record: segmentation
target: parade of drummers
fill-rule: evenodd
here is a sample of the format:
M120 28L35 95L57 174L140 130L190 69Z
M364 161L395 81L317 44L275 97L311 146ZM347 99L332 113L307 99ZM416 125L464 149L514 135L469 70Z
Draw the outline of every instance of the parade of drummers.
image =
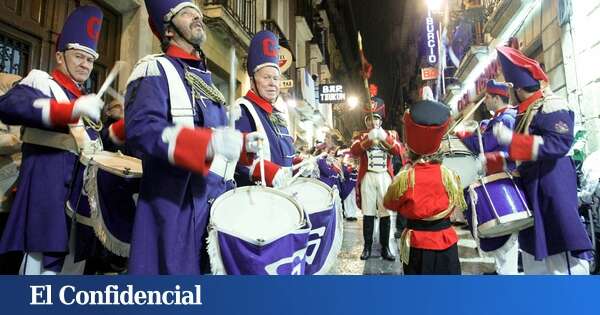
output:
M600 16L600 0L377 0L117 0L7 1L0 6L0 275L587 275L599 273L600 205L600 69L597 61L600 33L591 28Z

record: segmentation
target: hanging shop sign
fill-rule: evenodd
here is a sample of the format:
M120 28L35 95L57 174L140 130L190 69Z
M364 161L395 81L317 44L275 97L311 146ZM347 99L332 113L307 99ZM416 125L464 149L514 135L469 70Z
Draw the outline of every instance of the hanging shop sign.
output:
M290 89L294 87L294 81L292 80L284 80L280 81L280 88L283 89Z
M431 10L428 10L428 14L425 20L426 24L426 54L428 63L432 65L436 64L438 61L438 48L436 27L434 18L432 17Z
M426 68L422 68L421 71L422 79L423 81L430 80L434 80L438 78L439 72L437 68L433 67L428 67Z
M289 49L280 46L279 59L279 65L281 72L282 73L286 72L291 66L291 65L293 61L293 57L291 52Z
M340 84L320 84L319 87L319 103L340 103L345 101L346 97L343 86Z

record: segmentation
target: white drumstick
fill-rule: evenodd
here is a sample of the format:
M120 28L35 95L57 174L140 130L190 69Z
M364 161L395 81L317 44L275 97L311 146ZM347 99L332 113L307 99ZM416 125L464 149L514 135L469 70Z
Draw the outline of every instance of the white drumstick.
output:
M108 88L116 78L119 72L123 67L126 63L123 61L117 61L106 78L106 79L100 88L97 94L98 97L101 98Z
M235 52L235 46L232 45L230 49L230 67L229 90L229 109L230 107L228 126L235 129L235 122L234 118L232 114L232 109L234 105L235 101L236 85L237 77L236 79L237 73L237 58Z
M259 163L261 178L261 183L263 187L266 187L265 171L264 160L264 142L261 140L259 140L260 154L259 159Z
M105 92L116 100L121 104L124 105L124 96L119 93L113 88L109 86Z

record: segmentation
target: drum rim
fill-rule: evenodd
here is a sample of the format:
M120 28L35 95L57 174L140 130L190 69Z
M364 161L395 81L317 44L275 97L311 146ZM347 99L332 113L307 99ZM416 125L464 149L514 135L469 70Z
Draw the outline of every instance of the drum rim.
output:
M335 206L335 201L334 188L330 187L321 181L317 179L311 178L298 177L289 185L285 187L280 191L287 193L285 189L290 187L294 184L299 183L314 183L321 187L326 189L329 194L329 202L327 207L309 213L304 209L305 207L297 200L296 200L292 194L289 194L293 199L297 201L306 213L308 215L314 214L330 210Z
M208 227L210 229L214 229L245 241L254 245L263 246L271 243L287 235L294 234L301 234L309 232L312 227L308 215L302 206L290 195L276 189L270 187L258 186L244 186L232 189L220 195L212 204L210 210L210 219ZM213 220L216 207L228 197L238 192L254 191L252 190L258 190L256 191L264 190L274 192L278 195L290 201L294 204L300 215L300 221L296 227L296 229L291 232L287 232L284 234L278 235L271 238L260 241L256 239L252 239L246 236L242 236L236 233L217 225Z
M506 179L512 179L513 176L512 176L505 172L500 172L502 173L497 173L483 177L479 177L475 182L469 185L469 189L474 189L480 187L484 184L488 184L499 180Z
M518 229L510 232L500 232L490 233L489 230L491 230L498 226L502 225L504 223L498 223L496 219L491 220L477 226L480 238L490 238L503 236L511 234L528 228L532 226L534 221L533 215L531 215L525 210L500 217L502 218L515 218L510 222L517 222L522 221L522 223L517 225Z
M143 175L143 164L141 159L132 156L126 155L120 152L115 152L103 150L91 153L82 152L79 159L82 164L86 166L92 165L97 167L102 170L117 176L125 178L141 178ZM97 156L102 156L114 158L121 158L136 163L140 165L141 172L136 171L132 169L127 175L122 172L109 167L92 158Z

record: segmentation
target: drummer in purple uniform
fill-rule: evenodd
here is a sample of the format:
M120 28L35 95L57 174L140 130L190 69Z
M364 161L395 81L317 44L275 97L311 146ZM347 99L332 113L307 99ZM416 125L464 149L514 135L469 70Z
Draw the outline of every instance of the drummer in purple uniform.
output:
M517 172L528 203L533 212L534 226L519 233L519 244L522 251L524 272L528 274L589 274L589 261L592 245L578 214L577 199L576 175L572 159L567 155L574 141L574 114L565 100L553 94L549 88L541 90L540 81L549 81L538 62L525 56L518 50L508 47L498 47L498 56L505 79L513 84L515 97L519 103L515 131L501 124L495 125L493 132L499 143L508 146L509 158L517 163ZM487 154L487 169L502 169L506 161L501 154Z
M493 116L481 130L483 146L485 152L502 152L506 154L508 150L508 146L499 144L492 132L495 125L501 124L512 130L514 126L516 111L508 104L510 100L509 87L506 83L489 80L486 85L485 104L487 110L494 113ZM496 273L502 275L518 274L518 233L514 233L510 235L494 238L480 238L480 248L495 259ZM480 151L477 133L456 132L456 134L469 149L473 153L479 155ZM514 169L514 163L509 162L509 170ZM492 175L492 172L488 171L486 175Z
M287 121L283 112L276 108L275 104L279 96L280 91L279 84L281 77L279 66L279 42L277 36L269 31L260 31L252 39L248 53L247 70L250 77L251 89L247 94L235 101L241 108L241 117L236 122L236 128L245 133L257 131L265 135L262 147L262 157L264 157L264 167L266 184L271 187L280 187L286 184L291 178L291 167L295 152L293 139L288 130ZM238 165L236 172L236 181L239 186L247 186L261 180L261 174L258 155L254 155L249 162L250 166ZM253 142L257 147L249 146L250 151L254 152L258 151L258 143ZM239 160L244 162L245 155Z
M203 255L204 235L207 227L210 204L221 194L234 186L233 174L237 161L244 147L244 135L233 128L228 128L224 97L213 83L200 47L205 42L206 36L202 12L193 2L182 0L145 0L151 27L161 41L164 54L147 56L138 62L129 79L126 96L125 117L126 143L142 160L144 173L141 184L132 236L129 269L130 274L201 274L200 266L209 258Z
M68 124L77 122L81 116L98 122L104 102L94 94L85 95L82 85L90 76L95 60L99 57L96 49L103 17L102 10L93 6L83 6L74 10L66 21L57 44L56 60L57 65L51 74L38 70L32 70L23 80L0 99L0 118L4 123L24 126L22 151L23 157L16 197L14 201L6 229L0 241L0 253L12 251L24 251L25 255L20 270L20 274L83 274L85 262L75 258L75 238L80 242L83 236L79 233L75 236L75 226L65 212L65 202L79 197L83 175L83 168L78 167L78 150L69 134ZM96 133L86 128L91 139L96 137Z

